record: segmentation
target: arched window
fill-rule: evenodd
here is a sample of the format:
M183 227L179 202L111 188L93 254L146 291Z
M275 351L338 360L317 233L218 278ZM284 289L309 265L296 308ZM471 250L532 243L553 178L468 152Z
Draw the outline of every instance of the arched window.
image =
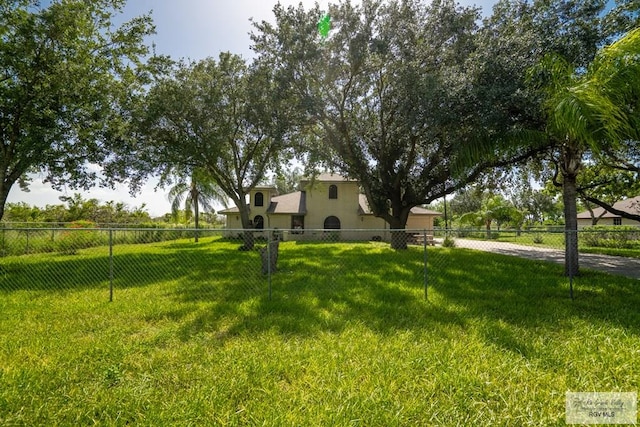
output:
M324 221L324 229L340 229L341 227L340 219L335 216L328 216Z
M329 199L337 199L338 197L338 189L336 185L330 185L329 188Z
M257 206L263 206L264 204L264 198L263 193L259 192L256 192L254 198L254 205Z
M264 220L263 216L259 215L258 215L254 217L254 228L257 229L264 229Z

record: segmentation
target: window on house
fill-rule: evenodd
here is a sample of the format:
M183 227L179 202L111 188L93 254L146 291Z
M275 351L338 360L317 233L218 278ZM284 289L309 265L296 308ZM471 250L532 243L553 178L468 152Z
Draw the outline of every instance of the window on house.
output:
M256 229L264 229L264 220L263 216L259 215L258 215L254 217L254 221L253 221L255 230Z
M259 192L257 192L254 197L254 205L257 206L263 206L264 204L264 198L263 193Z
M340 229L341 227L340 219L335 216L328 216L324 221L324 229Z
M329 188L329 199L337 199L338 197L338 189L336 185L330 185Z
M622 218L614 218L613 220L613 224L616 225L622 225Z

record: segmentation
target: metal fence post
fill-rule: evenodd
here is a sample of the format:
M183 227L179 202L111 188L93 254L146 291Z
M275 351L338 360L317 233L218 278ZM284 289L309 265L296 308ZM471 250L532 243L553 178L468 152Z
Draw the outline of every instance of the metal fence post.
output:
M569 270L570 290L570 297L572 301L574 300L573 281L574 276L573 271L573 262L572 258L574 257L569 256L568 259L569 267L568 265ZM569 239L565 239L566 243L567 242L571 241ZM573 238L577 239L577 233ZM569 231L566 233L570 233L573 231ZM567 250L565 245L565 251Z
M424 257L423 263L424 273L423 271L424 279L424 294L425 300L428 300L428 279L427 256L427 233L426 229L424 230L423 231L423 259Z
M25 231L26 236L26 240L25 255L28 255L29 253L29 237L30 233L29 232L29 228L26 228Z
M271 232L268 232L267 243L267 250L266 248L267 256L267 263L268 285L268 292L269 300L271 300L272 296L272 275L271 266L272 262L271 253L271 246L272 242L271 241L272 237Z
M110 292L109 301L113 303L113 281L114 271L113 248L113 229L109 228L109 272Z

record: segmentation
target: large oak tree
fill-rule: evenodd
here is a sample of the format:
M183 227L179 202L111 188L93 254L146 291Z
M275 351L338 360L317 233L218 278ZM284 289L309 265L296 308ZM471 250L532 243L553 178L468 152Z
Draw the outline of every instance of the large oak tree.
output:
M238 208L244 232L244 249L253 248L253 233L247 197L252 189L264 180L269 170L277 170L281 160L288 155L291 128L288 124L288 115L284 112L288 107L270 70L258 64L248 64L240 56L222 52L217 61L211 58L192 63L177 62L150 87L144 103L140 105L137 133L129 146L119 152L120 163L126 166L121 172L136 182L149 175L159 175L162 183L169 177L197 170L207 176Z
M110 20L122 10L124 0L54 0L46 7L41 7L40 2L32 0L2 0L0 4L0 219L11 188L17 183L26 183L27 173L40 172L55 186L88 187L95 183L96 169L90 165L102 162L110 152L110 137L126 118L121 113L122 100L136 92L138 81L137 69L148 50L143 41L154 30L150 18L144 15L116 28Z
M274 10L276 21L256 23L256 32L252 35L254 46L262 61L279 73L280 78L288 84L290 96L305 116L306 124L316 137L315 145L308 140L305 149L327 165L359 181L374 214L387 222L392 230L392 247L406 248L405 228L410 209L430 202L463 187L492 165L505 163L526 155L520 150L497 150L498 139L487 138L497 118L477 113L477 97L481 92L474 88L476 36L479 13L478 9L458 7L452 0L435 1L428 5L418 1L383 1L364 0L359 6L346 1L329 7L332 27L327 39L318 34L316 24L322 15L321 10L277 6ZM485 136L483 144L477 144L481 136Z

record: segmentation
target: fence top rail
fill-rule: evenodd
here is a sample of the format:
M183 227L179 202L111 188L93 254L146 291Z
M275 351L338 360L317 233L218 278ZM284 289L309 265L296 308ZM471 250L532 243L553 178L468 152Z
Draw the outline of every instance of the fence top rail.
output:
M134 231L181 232L193 232L224 233L237 232L241 233L249 231L256 233L275 232L303 233L316 232L323 232L386 233L397 231L409 234L460 233L476 233L487 234L487 229L450 228L410 229L392 229L388 228L378 229L347 228L335 229L310 228L298 229L283 228L245 229L241 228L181 227L142 227L120 226L72 227L59 226L43 227L12 227L5 223L0 223L0 230L9 231L83 231ZM492 234L555 234L578 233L582 234L611 233L640 233L640 226L630 228L629 226L619 229L613 226L609 228L599 228L595 229L585 228L571 231L563 230L527 230L507 229L497 230L493 229L488 232Z
M225 230L221 228L174 228L152 227L59 227L61 226L53 227L0 227L0 230L11 231L88 231L160 231L175 232L194 231L221 232Z

